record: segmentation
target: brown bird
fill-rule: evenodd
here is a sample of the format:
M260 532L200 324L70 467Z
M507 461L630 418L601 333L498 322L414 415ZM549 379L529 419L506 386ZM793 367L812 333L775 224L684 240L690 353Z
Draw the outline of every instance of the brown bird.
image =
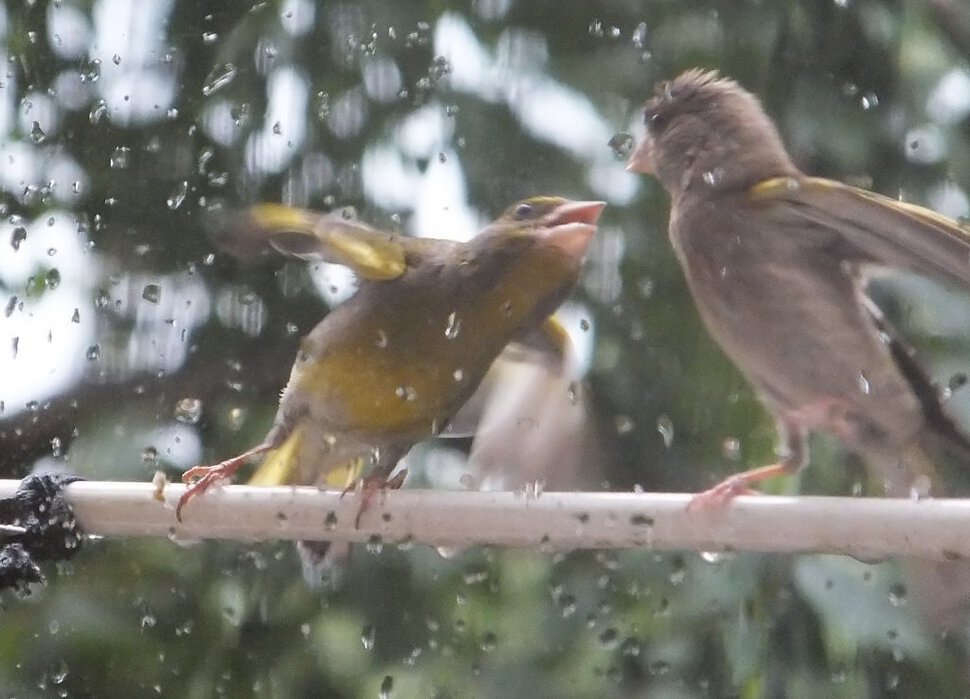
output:
M935 462L944 454L970 467L970 441L946 414L938 391L865 293L867 273L879 267L915 272L954 286L970 286L970 239L956 222L932 211L840 183L804 175L792 162L773 123L755 97L732 80L696 68L657 86L655 96L645 104L646 136L632 155L627 169L656 176L672 198L669 235L706 328L752 384L777 421L782 442L778 463L737 474L694 498L692 506L722 503L766 477L794 472L807 461L806 435L813 431L829 432L862 456L888 494L905 495L929 482Z
M386 486L394 467L415 443L437 436L473 394L495 359L511 341L522 340L534 346L562 342L563 330L549 319L572 288L604 203L538 196L513 205L469 242L406 237L378 231L339 213L324 215L273 205L257 207L223 235L223 245L244 252L274 251L297 257L335 262L349 266L359 277L359 288L349 300L331 312L303 339L271 430L260 445L216 465L189 468L182 480L191 483L177 505L178 518L188 502L216 482L230 477L252 456L274 451L257 473L256 483L326 484L331 473L356 462L368 467L362 510L369 492Z

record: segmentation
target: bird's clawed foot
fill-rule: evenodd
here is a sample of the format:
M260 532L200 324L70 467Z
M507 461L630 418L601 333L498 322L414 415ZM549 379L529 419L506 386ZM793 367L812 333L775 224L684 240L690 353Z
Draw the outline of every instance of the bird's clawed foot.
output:
M402 469L390 479L381 474L373 474L354 481L343 492L341 497L355 491L360 491L360 505L355 520L355 528L359 528L361 516L370 506L374 496L378 492L384 492L389 489L395 490L401 488L407 475L407 469Z
M739 495L761 495L760 491L752 490L751 485L771 477L789 474L793 470L789 463L783 462L753 469L730 476L711 488L693 496L687 506L687 511L697 511L724 507L735 497Z

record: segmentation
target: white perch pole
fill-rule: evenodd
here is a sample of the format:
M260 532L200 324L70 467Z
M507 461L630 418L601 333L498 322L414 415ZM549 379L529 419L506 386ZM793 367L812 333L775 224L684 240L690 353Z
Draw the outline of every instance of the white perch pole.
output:
M942 560L970 556L970 500L944 499L905 500L869 498L741 496L723 509L687 512L688 494L546 493L536 496L506 492L465 492L407 489L376 495L355 529L354 522L359 506L358 496L307 488L231 486L209 490L185 506L181 525L174 517L174 505L185 486L173 484L164 487L164 502L154 498L155 487L148 483L80 481L65 488L85 533L107 536L165 536L180 539L216 538L249 541L280 539L321 539L391 543L407 541L437 546L488 544L556 550L591 548L643 548L659 550L790 552L820 552L846 554L869 559L900 555ZM8 497L17 488L18 481L0 480L0 497Z

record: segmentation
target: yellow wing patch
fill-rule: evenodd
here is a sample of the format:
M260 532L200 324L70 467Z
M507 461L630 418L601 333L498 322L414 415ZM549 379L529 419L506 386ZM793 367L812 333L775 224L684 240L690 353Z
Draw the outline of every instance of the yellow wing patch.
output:
M404 247L397 236L376 230L354 219L350 208L321 214L280 204L267 203L251 207L249 214L256 227L273 237L271 244L278 252L303 258L315 258L347 266L363 278L377 281L394 279L402 275L406 269Z
M362 457L353 459L346 464L330 470L321 482L310 482L300 483L298 476L300 472L299 466L300 450L304 437L303 428L297 428L279 448L269 453L248 482L249 485L258 486L301 485L321 485L333 489L345 489L359 478L366 464L366 459Z

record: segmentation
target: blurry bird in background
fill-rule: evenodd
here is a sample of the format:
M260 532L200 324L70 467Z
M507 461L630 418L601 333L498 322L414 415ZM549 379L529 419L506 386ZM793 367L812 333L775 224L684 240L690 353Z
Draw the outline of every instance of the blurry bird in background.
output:
M396 466L413 445L441 434L472 397L498 356L514 342L551 358L549 376L561 378L569 342L559 323L550 318L574 286L604 203L593 201L572 201L557 197L534 197L513 205L469 242L406 237L371 229L343 211L323 215L278 205L261 205L223 224L217 243L241 256L273 251L298 258L340 263L352 269L360 281L355 295L333 310L303 339L272 427L262 443L238 456L215 465L190 468L182 478L190 484L176 507L180 518L186 505L212 485L231 476L251 457L270 452L251 482L264 485L297 484L363 489L361 510L375 490L400 486L404 472L388 480ZM313 570L327 546L310 542L303 547ZM498 436L508 443L515 434Z

